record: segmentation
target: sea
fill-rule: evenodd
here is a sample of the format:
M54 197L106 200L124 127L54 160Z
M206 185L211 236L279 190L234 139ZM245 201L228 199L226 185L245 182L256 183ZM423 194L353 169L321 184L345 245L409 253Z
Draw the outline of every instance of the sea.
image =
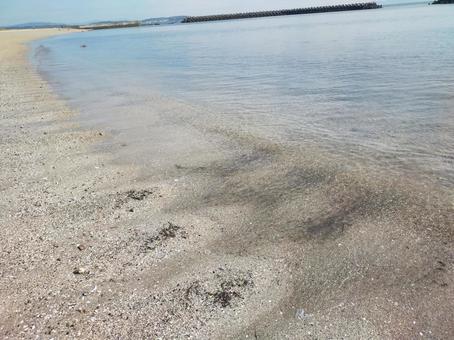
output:
M32 43L30 56L36 68L49 82L57 94L79 113L77 119L82 125L107 131L115 143L131 147L126 154L133 154L135 163L153 159L154 127L170 121L203 126L202 133L220 126L286 145L315 146L325 153L334 155L347 165L374 167L391 175L398 174L429 181L449 190L454 189L454 5L430 5L423 3L400 6L385 6L381 9L361 11L292 16L82 32L54 37ZM175 136L184 144L188 135Z

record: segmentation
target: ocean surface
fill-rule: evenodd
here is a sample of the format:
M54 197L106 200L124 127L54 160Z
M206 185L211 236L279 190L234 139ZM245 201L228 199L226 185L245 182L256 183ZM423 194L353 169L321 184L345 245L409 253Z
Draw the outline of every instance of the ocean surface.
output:
M146 145L152 143L147 127L157 123L156 112L162 117L183 114L186 120L206 120L208 124L230 126L283 143L302 145L312 144L353 164L373 164L387 171L404 172L430 180L449 188L454 188L454 5L433 6L423 5L392 6L377 10L282 17L182 25L85 32L56 37L34 43L31 56L38 70L47 78L58 93L80 112L80 121L85 124L106 129L122 143L141 146L140 150L147 152ZM143 156L136 152L137 160Z

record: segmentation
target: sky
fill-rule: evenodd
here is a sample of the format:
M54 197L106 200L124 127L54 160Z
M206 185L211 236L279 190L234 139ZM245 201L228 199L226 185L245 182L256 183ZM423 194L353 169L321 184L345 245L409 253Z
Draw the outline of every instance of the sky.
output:
M198 15L258 10L291 8L342 3L369 1L367 0L278 0L157 0L0 0L0 26L31 22L48 22L72 24L104 20L143 19L152 17L186 15ZM376 0L380 3L400 0Z

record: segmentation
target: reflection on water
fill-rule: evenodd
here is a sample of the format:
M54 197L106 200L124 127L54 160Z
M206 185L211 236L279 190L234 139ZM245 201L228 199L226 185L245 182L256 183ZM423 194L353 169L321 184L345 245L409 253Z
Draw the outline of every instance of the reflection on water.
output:
M454 185L454 38L454 6L427 6L419 5L360 12L325 14L174 26L90 32L52 38L36 44L49 52L36 54L40 70L46 74L62 95L81 111L84 120L110 128L129 144L141 144L144 151L151 152L144 146L151 141L150 130L165 119L181 114L192 119L217 121L220 125L237 124L244 130L287 143L314 143L343 157L349 162L375 162L381 166L415 172L449 186Z

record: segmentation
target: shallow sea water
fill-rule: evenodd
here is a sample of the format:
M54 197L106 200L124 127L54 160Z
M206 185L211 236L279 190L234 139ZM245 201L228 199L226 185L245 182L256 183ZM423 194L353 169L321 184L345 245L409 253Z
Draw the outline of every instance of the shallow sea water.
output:
M166 151L153 149L154 139L170 137L153 129L178 119L195 124L203 122L203 126L222 126L265 137L277 142L297 146L314 145L354 165L373 164L387 171L407 172L452 188L454 184L454 25L454 6L413 5L375 10L157 27L86 32L51 38L34 44L33 59L41 73L46 76L59 94L81 113L80 120L86 125L108 129L118 144L131 146L127 154L133 154L135 161L144 162L148 155ZM185 132L173 126L172 139L181 139L179 150L191 149L194 145L185 138Z

